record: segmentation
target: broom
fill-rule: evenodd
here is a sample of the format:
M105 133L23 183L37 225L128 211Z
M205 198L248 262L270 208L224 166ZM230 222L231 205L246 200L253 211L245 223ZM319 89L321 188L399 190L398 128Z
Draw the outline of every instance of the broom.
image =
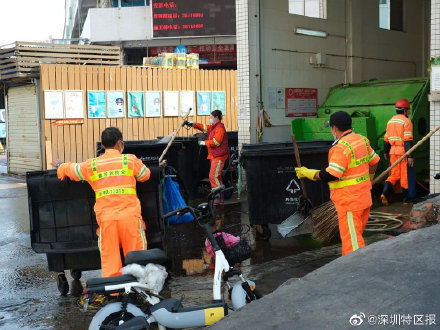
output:
M325 242L329 242L337 236L339 230L337 213L334 204L330 201L323 204L312 210L312 221L314 229L313 236ZM405 158L415 150L427 140L435 133L440 129L440 126L437 127L431 131L423 138L409 150L377 177L372 181L372 184L375 184L382 180L387 174Z
M169 141L166 147L162 153L158 161L160 166L161 165L163 164L163 159L168 151L181 128L183 127L192 109L193 108L189 108L188 112L186 114L183 118L182 122L181 123L173 133L171 136ZM170 136L167 137L162 139L161 141L164 141L168 139L169 137Z

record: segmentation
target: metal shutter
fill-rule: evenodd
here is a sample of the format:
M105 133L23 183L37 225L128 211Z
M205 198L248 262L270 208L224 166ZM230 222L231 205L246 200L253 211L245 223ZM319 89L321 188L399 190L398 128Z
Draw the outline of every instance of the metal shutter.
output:
M8 141L7 145L8 153L8 172L16 174L24 174L28 171L38 170L42 169L41 153L40 134L36 86L32 84L23 86L9 88L7 98L7 135Z

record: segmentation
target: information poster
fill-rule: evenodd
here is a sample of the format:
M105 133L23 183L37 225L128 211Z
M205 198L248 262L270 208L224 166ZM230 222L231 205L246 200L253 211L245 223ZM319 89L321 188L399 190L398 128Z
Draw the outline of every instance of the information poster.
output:
M144 92L142 91L129 91L128 94L128 117L131 118L136 118L143 117L145 116L144 105Z
M104 91L88 91L88 118L106 118L106 92Z
M2 122L0 122L0 138L6 138L6 123Z
M181 91L180 94L180 112L181 116L185 116L188 112L190 108L191 110L189 116L193 116L194 115L195 103L195 92L193 91Z
M211 111L211 92L209 91L198 91L197 94L197 114L200 115L210 115Z
M223 91L213 91L212 94L212 111L219 110L223 113L221 114L225 114L226 110L226 93Z
M146 106L146 117L161 117L162 113L162 104L161 91L147 91L145 92Z
M312 117L317 115L318 90L313 88L286 88L285 95L286 100L285 101L286 117Z
M285 109L285 89L283 88L271 88L271 87L267 89L269 90L268 91L269 109Z
M436 92L440 92L440 66L438 65L432 65L431 68L431 91Z
M45 115L45 119L60 119L64 118L64 108L63 95L63 91L59 90L45 90L44 93Z
M164 116L168 116L168 117L172 116L176 116L176 118L179 114L179 92L177 91L164 91Z
M70 119L77 119L84 118L84 102L83 97L84 93L80 90L65 90L64 93L65 114L65 118Z
M111 118L124 118L125 116L125 95L124 91L108 91L107 94L107 101L108 117Z

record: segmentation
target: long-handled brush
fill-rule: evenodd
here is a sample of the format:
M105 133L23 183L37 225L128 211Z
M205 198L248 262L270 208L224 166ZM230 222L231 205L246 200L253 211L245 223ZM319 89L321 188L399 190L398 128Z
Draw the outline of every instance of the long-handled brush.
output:
M314 231L313 236L321 240L326 242L330 241L336 237L339 230L337 213L334 204L330 201L323 204L312 210L312 222L314 227ZM431 131L423 138L409 150L377 177L372 181L372 184L378 183L380 181L396 166L405 158L415 150L427 140L435 133L440 129L440 126L437 127Z

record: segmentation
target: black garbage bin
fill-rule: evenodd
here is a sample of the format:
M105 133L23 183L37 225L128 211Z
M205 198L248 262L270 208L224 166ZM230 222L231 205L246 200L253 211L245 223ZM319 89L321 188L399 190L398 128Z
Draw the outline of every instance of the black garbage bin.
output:
M64 273L65 270L70 270L80 274L80 271L101 269L96 233L97 225L93 208L95 203L95 195L88 182L75 182L68 179L62 181L58 180L55 170L44 171L28 172L26 176L30 221L31 248L37 253L45 253L47 257L49 270ZM158 167L150 167L151 175L148 181L141 183L137 182L137 193L141 203L142 211L142 216L146 223L146 235L149 248L162 247L163 230L162 217L161 186L162 168ZM58 279L58 287L61 293L67 293L69 287L63 273Z
M246 172L246 179L248 194L249 217L251 224L278 224L285 220L298 209L298 199L302 193L300 182L295 173L296 162L292 143L263 143L243 145L241 152L241 162ZM332 141L307 141L305 142L298 142L298 146L302 165L311 168L322 169L328 165L328 151L331 146ZM306 180L306 187L308 196L315 207L329 200L329 192L328 185L321 182Z
M197 164L195 164L194 156L198 146L196 137L177 137L171 145L164 159L167 159L167 165L176 169L178 178L189 198L195 197L197 186L196 178ZM159 138L156 140L124 141L124 153L129 154L133 154L144 162L149 167L151 164L158 165L158 161L162 153L167 146L167 143L161 143ZM97 142L97 155L102 154L101 143Z

